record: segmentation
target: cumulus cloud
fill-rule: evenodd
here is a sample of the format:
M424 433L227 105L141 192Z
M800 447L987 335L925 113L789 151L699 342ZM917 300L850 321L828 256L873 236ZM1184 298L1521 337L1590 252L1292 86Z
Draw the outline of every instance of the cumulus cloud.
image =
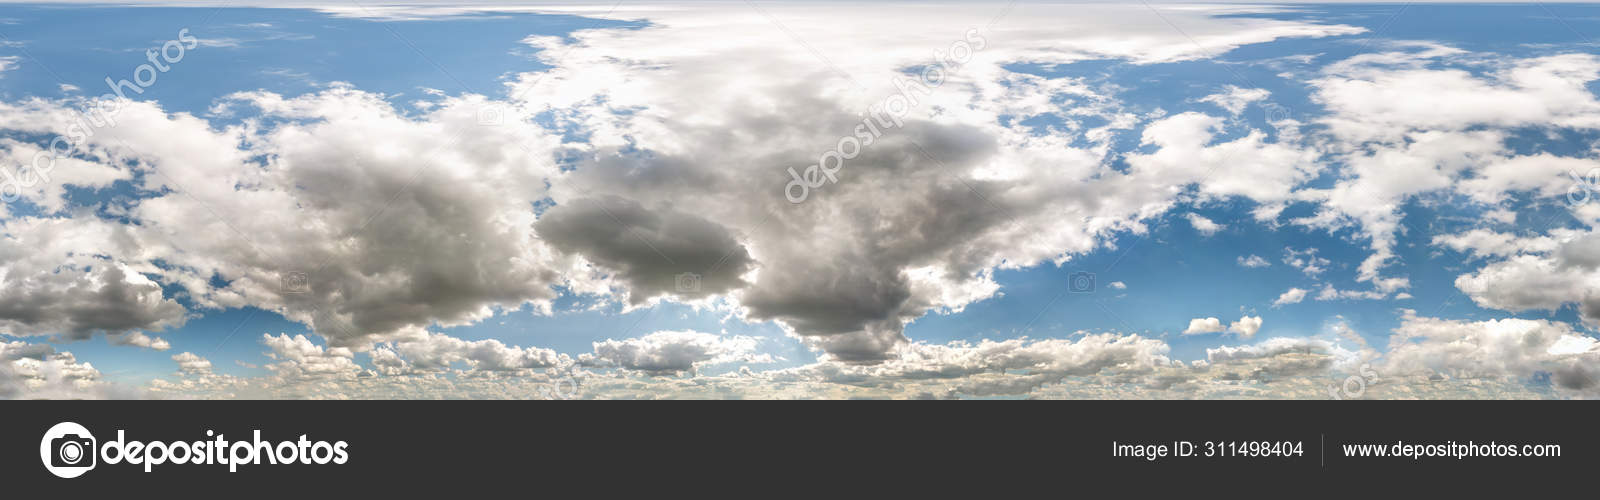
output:
M1302 196L1319 204L1318 213L1291 222L1330 231L1353 227L1368 241L1370 254L1358 267L1357 281L1373 283L1374 290L1353 293L1393 293L1402 278L1382 274L1394 260L1397 234L1404 230L1398 206L1415 197L1438 192L1456 192L1483 204L1498 203L1515 191L1553 197L1563 185L1558 179L1566 169L1592 167L1592 159L1557 155L1548 152L1522 153L1510 147L1518 129L1561 130L1593 130L1600 127L1600 102L1587 86L1600 77L1600 59L1591 54L1574 53L1525 58L1499 58L1430 42L1391 43L1388 51L1356 56L1328 66L1321 77L1311 81L1313 99L1329 111L1316 121L1328 127L1330 153L1345 166L1345 176L1328 189L1303 189ZM1441 240L1442 245L1491 245L1492 235L1479 233ZM1485 249L1499 253L1517 250L1501 247ZM1331 296L1345 296L1345 291L1335 291Z
M1193 228L1202 235L1207 237L1215 235L1219 231L1227 227L1217 223L1206 217L1193 213L1185 215Z
M539 236L557 249L579 255L620 275L620 280L627 284L627 295L631 303L637 304L654 297L670 294L689 299L724 293L748 285L739 277L753 266L749 253L726 228L712 221L665 207L653 210L624 198L609 197L600 199L579 199L550 209L535 225Z
M1273 302L1274 307L1291 304L1299 303L1305 298L1308 292L1307 290L1296 287L1285 291L1277 298Z
M1262 317L1242 316L1239 320L1229 323L1225 327L1223 322L1216 317L1198 318L1192 319L1189 323L1187 328L1180 333L1183 335L1194 335L1224 332L1233 333L1244 339L1250 339L1258 332L1263 322Z
M59 352L49 344L35 344L19 341L0 341L0 399L122 399L139 397L143 395L139 390L103 381L101 372L88 362L81 362L70 352Z
M140 251L130 228L104 222L89 216L87 221L57 218L18 218L0 221L0 307L0 331L15 335L55 335L70 339L83 339L96 333L123 334L140 330L161 330L182 325L187 320L185 308L165 295L161 286L140 271L157 272L154 266L143 264L142 269L106 254ZM141 334L120 337L126 342L151 347L153 343Z
M1262 268L1271 266L1271 263L1264 258L1253 254L1248 256L1240 256L1236 259L1238 266L1249 268Z
M1211 103L1223 108L1231 114L1236 116L1241 114L1249 104L1267 99L1270 95L1268 91L1257 88L1244 88L1233 85L1226 85L1223 92L1206 96L1198 101Z
M41 257L49 266L7 265L6 280L32 280L4 304L80 304L38 314L33 307L0 313L5 326L30 334L157 330L181 324L187 313L256 306L305 324L331 348L372 349L377 345L429 341L429 328L467 325L512 309L548 313L559 289L639 306L652 300L719 301L749 321L772 321L834 359L864 363L883 361L905 338L904 325L931 311L955 311L997 293L993 272L1061 261L1103 247L1114 233L1140 230L1175 205L1182 187L1200 182L1206 198L1245 196L1282 203L1292 186L1317 172L1313 151L1268 141L1258 130L1216 145L1222 119L1193 112L1148 126L1142 139L1156 148L1120 172L1106 162L1115 136L1141 122L1108 92L1079 81L1013 73L1005 65L1018 61L1057 63L1113 58L1144 64L1202 59L1219 50L1293 37L1359 34L1361 28L1300 21L1215 16L1203 10L1175 9L1166 15L1186 26L1183 36L1163 26L1116 26L1128 7L1020 5L1010 17L1007 43L992 42L979 26L994 16L990 6L958 5L840 7L844 13L777 4L766 9L796 31L773 30L768 16L747 9L638 7L626 16L651 21L640 29L584 29L565 37L533 36L524 41L549 68L512 75L506 101L468 95L431 98L418 112L400 111L388 97L341 84L297 97L256 90L227 96L215 108L241 120L225 127L148 102L119 102L118 124L83 144L84 177L55 184L101 187L122 179L153 195L130 201L123 224L80 217L62 219L65 227L108 225L118 240L75 248L103 248L110 261L51 275L61 256ZM800 206L783 198L786 167L803 168L863 125L862 113L894 94L915 106ZM68 103L37 100L0 107L0 130L51 135L71 112ZM972 57L952 60L938 88L906 84L906 69L930 63L929 50L958 44ZM1022 123L1032 118L1060 119L1085 125L1086 145L1063 137L1041 137ZM883 20L916 28L861 52L857 34L879 32ZM467 13L471 10L375 9L385 19ZM182 287L196 312L160 296L159 285ZM3 232L18 239L39 239L46 222ZM60 191L27 193L26 197L59 208ZM479 125L481 109L502 111L500 125ZM829 67L817 67L814 51L831 54ZM6 144L9 154L29 154L26 144ZM808 51L795 46L793 34L813 42Z
M422 339L398 342L380 346L371 353L373 365L380 372L393 375L406 373L435 372L449 369L458 362L465 366L461 373L472 374L511 374L566 365L572 362L569 358L552 350L533 347L522 348L506 345L495 339L468 341L442 334L430 333Z
M1521 255L1489 264L1474 272L1461 275L1455 280L1455 286L1468 295L1480 306L1511 311L1521 311L1533 309L1555 310L1568 304L1576 305L1581 319L1591 325L1600 325L1600 257L1600 236L1591 233L1562 243L1551 252L1539 255Z
M1229 324L1228 331L1237 334L1240 338L1247 339L1252 338L1260 329L1263 323L1263 319L1258 316L1244 316L1236 321Z
M269 349L268 356L277 362L266 365L277 377L285 381L296 382L308 380L354 378L364 370L354 362L354 355L348 348L338 347L327 348L314 343L303 335L290 336L286 334L272 335L263 333L261 342Z
M1224 328L1222 322L1218 319L1214 317L1198 318L1190 320L1188 327L1181 333L1185 335L1189 335L1221 332Z
M1481 321L1450 320L1417 316L1415 311L1406 310L1400 327L1396 328L1382 366L1384 371L1400 375L1446 374L1455 378L1528 379L1539 373L1548 373L1550 383L1559 390L1574 394L1593 396L1600 393L1600 342L1572 329L1570 325L1544 320L1528 320L1512 318Z
M307 95L240 92L217 104L241 120L224 126L150 102L123 102L118 120L63 163L59 179L19 193L43 215L0 217L0 332L74 340L100 334L118 343L163 350L171 345L150 333L181 326L191 314L250 306L309 325L313 336L263 335L273 377L305 395L394 394L396 380L432 389L517 396L559 371L585 364L620 389L632 384L702 395L678 378L714 365L764 362L754 338L683 331L607 340L573 359L552 350L435 333L515 310L547 315L559 293L599 297L632 308L656 301L695 302L751 322L772 321L822 355L815 364L764 375L740 371L714 377L725 388L823 389L833 394L1017 395L1049 389L1091 395L1129 385L1184 394L1260 395L1219 376L1317 374L1347 357L1332 341L1278 340L1208 351L1205 364L1173 367L1164 342L1128 334L932 345L906 337L905 326L931 311L950 312L999 294L995 272L1068 261L1172 216L1174 208L1233 201L1253 203L1257 220L1274 224L1290 205L1307 204L1311 213L1288 222L1364 240L1370 255L1354 269L1358 290L1323 284L1288 289L1274 303L1403 296L1410 280L1391 273L1408 200L1440 191L1495 205L1514 192L1558 196L1560 173L1594 167L1592 158L1513 150L1510 129L1600 129L1600 106L1588 88L1600 72L1592 53L1499 59L1436 44L1403 43L1334 63L1311 81L1311 100L1328 111L1303 130L1287 119L1272 133L1243 126L1237 116L1269 94L1233 86L1201 99L1225 112L1134 113L1110 87L1008 71L1019 60L1046 65L1108 59L1144 64L1197 60L1244 45L1286 38L1350 35L1361 28L1303 21L1220 16L1204 9L1173 9L1164 14L1186 29L1109 22L1131 13L1127 6L1022 4L1003 35L968 29L993 17L991 6L849 7L830 13L800 5L769 8L797 31L773 30L767 17L739 9L637 7L624 15L651 21L638 29L593 29L523 40L549 69L510 75L506 101L470 95L436 97L413 113L386 96L340 84ZM1594 240L1576 234L1518 235L1479 230L1434 237L1432 244L1492 261L1455 282L1481 306L1511 311L1577 306L1584 321L1600 319ZM916 101L913 109L799 205L784 199L785 168L803 169L865 124L890 121L869 111L889 95ZM1501 372L1553 371L1569 390L1586 391L1583 339L1561 332L1532 339L1546 352L1486 351L1516 359ZM21 135L59 134L72 103L36 99L0 104L0 130ZM92 380L89 367L61 353L13 359L9 378L35 385ZM1467 340L1433 342L1418 318L1390 363L1473 375L1472 366L1429 365L1431 357ZM928 51L961 42L974 51L938 88L906 87L907 70L929 64ZM72 208L67 188L101 189L125 181L144 194L113 217ZM172 358L188 381L165 388L178 391L254 384L215 376L205 359L184 352ZM1316 279L1341 268L1312 249L1288 248L1282 262ZM1226 326L1217 318L1196 318L1183 334L1230 332L1253 339L1263 320L1248 315ZM407 19L472 11L399 8L333 10L343 15ZM881 33L883 21L917 27L858 51L864 33ZM40 146L4 138L0 156L29 158ZM1209 237L1225 226L1190 212L1188 224ZM1073 134L1041 134L1023 123L1056 122ZM486 107L504 112L503 124L479 124ZM1237 265L1266 268L1267 260L1251 254ZM1066 387L1072 378L1095 378L1099 385ZM1133 153L1112 150L1124 140L1140 145ZM1485 334L1467 339L1484 345L1503 336ZM165 290L183 290L187 309Z
M1335 345L1326 341L1309 338L1277 337L1256 344L1241 346L1224 346L1205 350L1207 361L1214 364L1219 363L1263 358L1292 353L1321 354L1327 354L1335 351Z
M179 354L172 356L172 360L178 364L178 368L181 373L188 374L208 374L212 372L212 363L208 360L198 355L188 352L184 352Z
M1283 263L1299 270L1306 275L1315 277L1326 271L1332 263L1330 259L1317 256L1318 248L1308 248L1300 250L1285 247Z
M139 332L130 332L125 334L114 335L110 337L111 343L118 345L126 345L150 349L158 351L164 351L171 348L170 342L157 337L152 337Z
M770 363L774 359L769 355L754 353L758 339L744 336L723 337L713 334L690 331L662 331L631 339L594 342L594 353L579 356L579 362L588 366L615 366L652 375L665 375L694 372L703 366L733 363Z

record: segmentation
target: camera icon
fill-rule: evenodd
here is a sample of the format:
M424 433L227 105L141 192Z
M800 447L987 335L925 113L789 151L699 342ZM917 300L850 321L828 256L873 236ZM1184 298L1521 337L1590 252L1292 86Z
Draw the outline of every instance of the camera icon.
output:
M296 272L287 272L280 276L280 289L282 294L300 294L309 293L311 289L309 282L309 277L307 273L295 271Z
M495 126L502 125L505 121L505 110L499 106L495 105L489 105L479 108L477 118L479 126Z
M1292 116L1292 112L1289 108L1273 102L1269 102L1262 105L1262 109L1264 110L1266 123L1270 124L1290 119Z
M40 454L43 465L54 475L64 478L78 477L97 465L98 450L95 439L89 431L81 425L73 422L61 422L50 428L41 439Z
M701 275L694 273L682 273L675 276L675 284L676 290L680 293L698 293L701 289Z
M1096 277L1094 273L1080 271L1069 275L1068 291L1074 293L1094 293L1096 286Z
M51 445L53 451L51 459L53 467L93 467L95 463L95 440L91 437L74 434L69 434L52 440Z

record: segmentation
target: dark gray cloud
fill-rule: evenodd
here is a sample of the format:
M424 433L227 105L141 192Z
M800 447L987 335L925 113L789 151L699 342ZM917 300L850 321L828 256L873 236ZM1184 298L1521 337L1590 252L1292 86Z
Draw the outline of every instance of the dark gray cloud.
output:
M82 340L96 333L122 333L140 330L158 330L184 323L186 310L176 302L163 297L160 285L112 262L103 261L97 266L85 268L66 267L50 273L31 276L6 276L0 287L0 331L17 335L57 334L71 340ZM137 337L118 337L126 340L149 339L141 335Z
M755 265L749 253L727 228L715 222L667 207L649 209L637 202L614 196L574 199L548 210L535 225L540 238L561 251L581 255L589 261L617 273L627 287L627 300L633 304L640 304L651 298L666 295L689 299L724 293L746 285L740 276Z

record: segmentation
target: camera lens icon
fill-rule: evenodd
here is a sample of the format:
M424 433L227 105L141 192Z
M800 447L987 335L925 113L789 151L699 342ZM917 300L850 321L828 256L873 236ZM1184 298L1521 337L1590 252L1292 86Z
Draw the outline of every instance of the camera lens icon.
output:
M294 272L287 272L280 275L280 291L284 294L305 294L311 291L308 273L296 271Z
M71 478L79 476L95 467L98 454L95 440L90 432L81 425L71 422L62 422L49 429L41 441L40 453L43 464L51 473L63 478Z
M686 293L690 294L697 293L701 290L701 275L694 273L683 273L675 276L675 288L680 293Z
M52 444L57 453L52 457L55 467L80 467L90 465L93 461L92 454L86 451L93 446L93 439L76 435L70 435L55 439Z
M1069 276L1068 288L1071 293L1091 293L1095 291L1096 285L1096 278L1095 274L1088 272L1076 272Z

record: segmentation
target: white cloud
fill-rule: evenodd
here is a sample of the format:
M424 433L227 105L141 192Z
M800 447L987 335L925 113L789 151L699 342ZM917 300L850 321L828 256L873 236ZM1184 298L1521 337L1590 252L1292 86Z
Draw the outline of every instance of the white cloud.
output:
M1455 378L1526 379L1540 372L1551 372L1550 382L1556 389L1589 396L1600 394L1600 342L1575 331L1569 325L1543 320L1529 320L1510 318L1475 322L1422 317L1407 309L1401 325L1390 339L1390 352L1386 354L1382 367L1385 372L1401 375L1445 374Z
M1508 233L1500 233L1480 228L1461 233L1455 233L1435 235L1432 242L1434 245L1447 247L1459 252L1466 252L1479 256L1506 257L1526 253L1539 253L1548 252L1557 248L1558 243L1554 238L1547 236L1524 238Z
M1253 337L1260 329L1263 323L1263 319L1258 316L1243 316L1237 321L1230 324L1228 328L1229 332L1237 334L1240 338L1249 339Z
M692 374L704 366L734 363L769 363L773 361L770 355L755 354L758 339L745 336L721 337L714 334L690 331L662 331L631 339L594 342L594 353L581 355L578 362L586 366L615 366L652 375L668 375L688 372Z
M1517 255L1486 265L1477 271L1460 275L1455 281L1455 287L1468 294L1479 306L1516 312L1533 309L1555 310L1568 304L1575 304L1583 321L1591 325L1600 325L1600 256L1600 235L1590 232L1579 235L1569 235L1553 245L1545 239L1517 239L1505 245L1520 249L1532 248L1541 253Z
M303 335L290 336L286 334L275 336L263 333L261 343L269 348L268 356L277 362L266 365L276 376L285 381L292 382L329 379L354 378L364 370L353 361L353 354L349 349L341 347L325 348L312 342Z
M993 271L1052 263L1100 248L1116 233L1142 230L1176 204L1181 187L1198 183L1205 198L1245 196L1280 202L1318 169L1311 151L1270 142L1260 130L1214 145L1222 120L1195 113L1171 117L1145 128L1144 140L1159 147L1123 172L1106 166L1111 142L1141 122L1108 92L1078 81L1012 73L1004 66L1019 59L1053 64L1112 57L1143 63L1196 60L1233 47L1287 38L1357 34L1361 28L1298 21L1215 17L1205 10L1176 9L1165 15L1185 26L1186 37L1165 26L1108 22L1147 11L1124 6L1019 5L1009 15L1006 43L990 43L969 27L994 17L991 6L843 6L828 12L798 4L763 7L795 31L773 30L770 19L750 9L639 7L625 16L651 20L643 29L581 29L570 36L527 38L549 69L511 76L508 101L434 95L420 112L400 112L386 97L341 84L295 97L259 91L234 94L218 104L241 122L224 127L144 101L123 103L117 122L86 141L84 159L123 158L137 161L84 161L92 177L54 183L25 197L58 208L66 185L102 186L124 179L157 196L134 201L121 222L76 215L50 224L111 232L101 242L64 248L104 248L113 265L43 278L53 286L15 291L12 303L46 297L69 304L88 282L117 284L109 274L125 265L153 280L97 299L138 296L142 314L113 323L93 313L115 303L60 310L44 321L13 319L4 325L33 333L156 330L181 324L186 312L154 284L180 286L198 311L257 306L308 325L332 347L362 351L383 343L427 342L429 329L470 324L512 309L548 313L559 288L637 307L659 300L722 304L747 321L774 321L810 346L847 361L879 362L906 339L904 326L929 311L953 311L998 293ZM802 168L861 124L861 112L899 91L891 80L958 41L974 48L973 58L931 92L914 92L916 111L841 170L842 179L795 207L781 197L783 165ZM67 102L0 103L0 130L54 135L72 112ZM1087 146L1067 137L1040 137L1021 122L1034 117L1109 124L1082 131ZM42 267L6 263L8 276L46 272L63 257L41 254ZM50 228L7 220L6 235L29 241ZM497 127L478 124L481 109L500 109L506 118ZM918 28L887 39L877 36L884 22ZM382 11L403 17L466 13L399 9ZM568 131L585 133L588 142L563 143ZM545 113L559 126L546 128L530 118ZM857 50L864 36L872 38L874 51ZM813 51L831 55L820 66Z
M1123 282L1119 281L1115 281L1108 284L1111 289L1120 290L1127 290L1127 285Z
M1592 130L1600 127L1600 102L1586 85L1600 77L1600 59L1591 54L1573 53L1524 58L1470 52L1429 42L1392 43L1388 52L1364 54L1328 66L1312 83L1312 98L1330 112L1315 121L1328 127L1328 152L1345 167L1343 177L1328 189L1302 189L1300 197L1319 203L1318 213L1290 221L1296 224L1333 231L1354 227L1367 242L1371 254L1357 267L1357 280L1374 284L1374 290L1349 292L1362 294L1391 293L1401 277L1382 274L1394 261L1397 235L1404 230L1400 208L1409 198L1451 190L1479 203L1498 204L1511 192L1530 191L1540 196L1553 196L1566 187L1558 178L1565 169L1594 167L1593 159L1557 156L1547 152L1520 155L1508 145L1519 129L1560 130ZM1494 220L1506 220L1502 212Z
M139 332L130 332L126 333L109 336L110 342L117 345L126 345L150 349L158 351L165 351L171 348L170 343L161 338L149 336Z
M102 373L88 362L79 362L71 352L59 352L47 344L33 344L17 341L0 341L0 400L9 399L93 399L130 398L142 396L139 391L102 381Z
M1236 259L1238 265L1242 267L1251 268L1262 268L1271 266L1271 263L1262 257L1253 254L1248 256L1241 256Z
M1273 307L1284 305L1299 303L1305 298L1308 292L1307 290L1296 287L1283 292L1273 303Z
M468 341L442 334L430 333L421 339L404 341L379 346L371 352L373 365L377 371L388 374L421 373L449 370L456 362L465 365L462 374L512 374L567 365L572 362L567 356L548 349L530 347L520 348L506 345L495 339Z
M208 360L198 355L188 352L185 352L172 356L172 360L177 362L180 372L187 374L208 374L212 372L212 363Z
M1175 369L1161 340L1119 335L936 345L906 338L904 326L931 311L953 311L998 294L995 271L1060 262L1102 248L1121 232L1145 232L1179 206L1246 197L1260 221L1276 221L1290 204L1314 204L1315 213L1289 222L1330 232L1354 229L1371 253L1355 270L1362 291L1315 285L1317 301L1403 297L1410 280L1389 273L1403 225L1399 207L1413 197L1448 190L1481 204L1500 204L1510 192L1560 195L1560 172L1595 166L1589 158L1513 152L1505 145L1514 127L1600 129L1600 106L1586 86L1600 75L1600 58L1584 53L1517 60L1414 42L1340 61L1312 81L1313 100L1331 113L1303 132L1289 119L1274 133L1238 128L1240 120L1194 112L1141 116L1118 101L1115 89L1004 71L1014 61L1054 64L1113 57L1139 64L1192 60L1274 38L1348 35L1362 29L1295 21L1212 16L1202 8L1167 11L1186 31L1112 21L1149 13L1136 7L1020 4L999 36L906 117L906 124L845 165L840 178L797 207L781 197L782 166L804 167L860 123L860 112L894 91L891 80L993 15L991 6L855 6L841 14L798 5L769 8L815 46L801 47L764 17L741 9L636 7L617 15L653 20L641 29L596 29L525 40L552 69L510 77L511 100L439 96L420 112L401 111L384 96L341 85L301 97L249 91L224 99L241 123L220 126L146 102L125 103L119 126L94 136L82 157L62 161L61 177L20 194L47 216L0 218L0 326L18 335L107 336L111 341L164 351L170 344L146 333L181 326L192 313L257 306L309 325L316 336L263 335L277 389L211 375L208 361L186 352L173 357L193 389L225 387L246 394L396 394L402 381L430 391L512 396L576 361L548 349L452 338L431 329L476 323L513 309L547 314L559 288L636 308L657 301L691 302L752 322L773 321L823 355L820 363L777 373L744 372L694 380L721 388L826 387L830 394L1019 394L1045 390L1098 392L1138 382L1153 391L1271 391L1216 388L1197 372L1244 364L1263 375L1325 372L1340 351L1331 342L1282 340L1209 351L1206 364ZM1482 307L1515 311L1576 305L1586 322L1600 316L1593 242L1572 234L1504 234L1482 229L1433 237L1433 244L1495 261L1455 281ZM671 394L707 394L662 374L697 375L703 366L763 362L753 337L660 331L640 338L606 340L581 356L618 395L642 396L635 384ZM1512 356L1517 374L1554 363L1572 390L1584 390L1583 338L1543 335L1556 326L1505 323L1464 329L1540 331L1532 344L1545 350L1489 349L1485 356ZM93 379L88 364L51 351L2 367L34 388ZM0 103L0 129L20 134L62 134L70 102ZM68 187L103 188L120 180L152 194L113 219L69 209ZM1429 343L1435 336L1406 334L1427 348L1397 345L1395 367L1421 365L1464 342L1501 342L1516 335L1486 334ZM1311 249L1288 249L1283 261L1309 277L1343 269ZM1203 99L1236 116L1268 95L1232 86ZM377 9L385 19L462 15L472 8ZM1123 155L1127 169L1110 168L1114 139L1137 132L1141 151ZM594 139L578 144L528 118L541 114ZM39 147L7 139L0 150L9 159L32 157ZM1019 123L1037 117L1073 133L1041 136ZM1253 339L1263 320L1246 315L1226 330ZM1198 318L1184 334L1224 332L1218 318ZM1225 227L1191 212L1188 223L1209 237ZM499 127L476 123L486 106L507 113ZM1301 303L1310 291L1291 287L1273 305ZM162 291L164 286L185 289L193 312ZM881 40L884 22L917 28ZM1460 375L1495 363L1486 357L1478 365L1445 367ZM1267 260L1251 254L1238 265L1265 268ZM878 41L872 51L856 50L865 36ZM306 287L285 285L302 271ZM1489 220L1516 222L1502 210Z
M1214 235L1219 231L1227 227L1217 223L1203 216L1193 213L1189 213L1186 217L1195 230L1204 236L1209 237Z
M1236 116L1241 114L1250 103L1265 100L1270 96L1270 92L1257 88L1244 88L1232 85L1227 85L1223 92L1207 96L1198 101L1212 103L1226 110L1231 114Z
M1185 335L1189 335L1222 332L1224 328L1223 325L1219 319L1214 317L1198 318L1190 320L1188 327L1181 333Z
M1318 248L1309 248L1302 250L1298 250L1291 248L1285 248L1283 263L1299 270L1306 275L1314 277L1326 271L1332 263L1329 259L1317 256Z
M1237 346L1224 346L1205 350L1207 361L1214 364L1219 363L1264 358L1285 354L1299 353L1312 354L1325 354L1337 352L1337 347L1329 342L1312 338L1276 337L1253 345Z
M158 348L159 343L141 334L127 332L138 330L159 330L183 325L187 318L185 309L174 300L165 297L160 285L142 273L160 271L148 263L131 263L108 255L140 251L126 228L92 219L87 221L59 218L30 218L0 220L0 285L0 330L15 335L58 335L68 339L84 339L96 333L123 334L117 338L125 343Z

